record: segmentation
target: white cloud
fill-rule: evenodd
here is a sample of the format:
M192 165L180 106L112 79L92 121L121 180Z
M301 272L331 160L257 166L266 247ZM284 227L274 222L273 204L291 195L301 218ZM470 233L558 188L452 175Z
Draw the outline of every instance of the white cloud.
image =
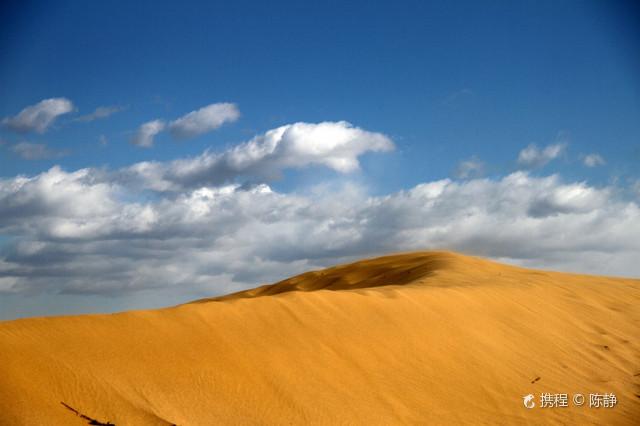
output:
M145 123L141 125L132 138L130 143L143 147L149 147L153 146L154 142L154 137L159 133L163 131L165 127L165 123L161 120L154 120Z
M474 177L479 177L483 175L485 167L484 163L475 157L460 162L457 167L455 172L455 176L459 178L464 179Z
M174 138L184 139L194 137L209 132L218 128L225 123L235 121L239 118L240 113L236 105L231 103L215 103L191 112L169 123L169 130Z
M99 119L106 118L114 114L123 110L123 107L119 106L100 106L95 109L92 113L78 117L74 121L86 122L90 122Z
M342 173L353 172L359 168L358 157L367 152L389 151L394 148L392 141L385 135L360 129L342 120L342 122L298 123L283 126L269 131L235 147L221 153L206 152L196 157L178 160L168 163L145 162L134 165L123 173L126 179L141 180L145 186L158 190L175 190L220 184L241 176L269 180L278 176L284 168L300 168L312 165L324 166Z
M408 190L381 196L370 196L359 186L347 185L342 190L301 194L276 192L264 184L248 188L237 185L207 186L143 198L139 192L110 180L111 175L91 168L69 173L56 167L41 175L0 180L0 233L13 236L0 258L0 278L5 292L53 292L126 294L145 289L175 287L215 294L276 280L310 268L393 251L444 248L502 259L531 266L573 271L640 276L640 208L637 202L618 198L621 191L608 187L600 188L577 182L564 183L558 176L534 177L520 171L499 179L441 180L420 184Z
M25 108L15 116L3 119L2 123L13 131L24 133L25 132L31 132L44 133L54 122L59 116L73 111L74 107L71 101L65 98L52 98L43 100L36 104Z
M10 147L12 151L22 158L28 160L36 160L56 158L66 155L66 152L62 151L52 150L44 144L23 142L20 142Z
M583 162L585 166L590 167L595 167L606 164L604 158L598 154L594 153L587 155L583 157Z
M531 144L525 148L520 152L517 160L519 165L528 168L534 168L541 167L560 156L564 151L566 147L566 143L558 143L549 145L542 149L538 148L536 144Z

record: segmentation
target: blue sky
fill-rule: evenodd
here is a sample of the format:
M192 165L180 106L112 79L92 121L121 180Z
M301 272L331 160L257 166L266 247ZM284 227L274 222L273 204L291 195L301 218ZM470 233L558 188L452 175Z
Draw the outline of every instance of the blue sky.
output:
M20 174L36 181L55 166L68 175L84 168L91 171L86 179L118 187L103 202L122 202L104 217L123 213L128 202L154 210L157 200L174 200L200 188L183 185L169 195L147 182L141 191L120 176L126 168L149 160L160 164L228 150L270 130L295 123L348 122L365 133L365 148L345 147L359 164L352 171L331 164L335 153L309 160L307 151L234 172L220 181L197 180L202 187L216 188L223 184L267 185L278 195L329 203L326 197L348 197L351 190L368 197L399 197L416 186L448 179L455 185L484 180L499 186L515 173L524 173L533 187L544 187L544 179L558 178L546 195L531 195L530 203L551 197L545 206L528 209L535 216L553 204L557 214L606 214L595 207L618 204L633 211L619 221L636 225L640 171L640 11L632 2L567 1L349 2L103 2L25 2L4 2L0 15L0 119L6 119L0 131L0 174L6 189L0 204L0 280L5 277L5 307L22 293L41 301L22 311L17 307L5 316L66 312L64 307L83 299L60 298L58 310L42 294L64 294L65 284L44 286L35 282L60 273L46 267L53 257L27 261L23 254L44 246L78 260L86 255L86 246L72 248L80 236L55 236L14 218L16 201L43 196L19 194L14 185ZM343 239L301 251L301 256L280 255L277 248L257 250L258 242L242 240L252 259L275 263L250 279L220 268L219 273L232 276L223 286L184 291L170 280L154 293L155 285L143 285L141 291L160 305L176 296L158 297L168 286L183 298L244 287L336 261L385 251L439 246L541 267L629 275L640 273L624 261L599 271L575 260L595 250L587 243L557 249L557 255L543 255L546 243L531 252L510 255L508 249L480 249L476 238L436 239L429 232L417 240L391 246L334 250ZM232 103L240 116L193 137L172 137L169 124L193 111L219 103ZM136 273L132 270L121 290L84 289L82 282L90 281L99 268L78 278L76 293L86 294L88 308L110 310L130 307ZM68 99L71 110L55 117L42 131L11 128L22 110L47 99ZM165 126L149 148L130 143L142 124L161 119ZM39 199L37 223L53 223L61 210L50 200ZM639 248L632 243L595 251L606 257L623 250L629 259ZM154 245L172 238L153 234L135 237ZM393 149L371 146L374 135L385 135ZM103 241L105 231L97 226L82 241ZM265 238L286 238L288 222ZM98 107L110 112L101 118L89 119ZM418 220L422 227L432 222L428 212ZM336 223L339 218L324 218L312 223ZM100 250L101 261L109 263L111 254ZM208 275L193 271L190 277L218 276L210 270ZM552 232L543 226L532 239ZM180 270L183 260L167 259ZM523 151L533 144L528 161ZM576 202L567 208L565 196ZM121 238L122 229L108 238ZM80 270L70 262L66 270ZM109 302L93 302L104 295ZM602 227L603 235L615 234Z
M498 171L504 171L523 144L550 144L561 130L570 136L572 152L601 151L618 173L630 172L640 158L640 98L638 34L629 15L632 7L615 7L596 2L416 2L403 5L331 2L317 4L244 2L235 3L194 2L179 7L169 1L90 4L79 2L27 2L28 7L18 4L4 14L0 82L0 115L5 117L45 98L63 96L71 99L81 115L106 104L127 107L126 111L101 121L71 125L60 119L57 130L36 139L73 153L61 160L32 163L2 155L2 174L35 173L57 163L70 168L104 165L120 166L147 159L165 159L198 153L208 146L220 148L279 125L299 121L346 120L365 128L384 132L397 138L400 156L388 165L393 173L385 173L377 183L397 188L450 174L459 159L476 155L491 162ZM230 127L183 144L161 139L153 150L142 150L128 144L128 136L140 123L158 117L176 117L206 104L224 101L238 103L243 119ZM98 149L98 136L105 135L110 143L106 149ZM5 141L21 139L3 131Z

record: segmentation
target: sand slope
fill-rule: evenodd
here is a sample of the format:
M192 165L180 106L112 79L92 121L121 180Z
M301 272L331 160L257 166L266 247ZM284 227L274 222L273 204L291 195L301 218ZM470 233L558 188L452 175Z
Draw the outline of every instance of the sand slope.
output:
M389 256L304 274L270 286L162 310L125 312L121 314L44 318L0 322L0 425L82 425L93 419L118 425L317 424L640 424L640 281L527 270L451 253L425 252ZM522 395L542 392L614 392L620 401L615 409L579 407L528 410L523 407Z

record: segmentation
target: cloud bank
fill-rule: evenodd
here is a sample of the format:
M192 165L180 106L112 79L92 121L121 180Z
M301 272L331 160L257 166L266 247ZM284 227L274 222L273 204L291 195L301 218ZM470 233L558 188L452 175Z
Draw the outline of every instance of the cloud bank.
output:
M43 100L34 105L25 108L15 116L4 118L2 122L8 128L16 132L23 133L29 132L44 133L55 121L60 116L73 111L74 107L71 101L65 98L52 98Z
M206 293L216 294L271 281L305 270L355 258L402 250L448 248L528 265L567 270L635 276L640 275L640 209L637 200L623 200L614 187L596 188L580 182L563 182L558 176L534 177L520 171L498 179L444 180L422 183L408 190L381 196L371 196L358 186L346 185L337 191L306 194L278 193L265 184L247 188L237 184L209 186L146 197L106 178L104 172L88 168L70 173L56 167L34 176L0 180L0 233L14 237L2 249L0 260L0 293L27 293L52 292L94 294L122 294L161 287L203 288Z

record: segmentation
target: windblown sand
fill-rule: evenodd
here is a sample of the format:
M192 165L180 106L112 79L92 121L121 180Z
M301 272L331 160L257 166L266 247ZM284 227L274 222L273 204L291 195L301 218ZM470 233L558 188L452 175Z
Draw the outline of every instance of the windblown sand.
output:
M389 256L304 274L274 285L161 310L124 312L118 314L39 318L0 322L0 425L80 425L84 424L147 425L291 424L364 425L413 424L640 424L640 280L600 277L527 270L451 253L423 252ZM521 397L532 392L538 404L540 392L569 393L614 393L619 401L615 408L578 407L525 409Z

